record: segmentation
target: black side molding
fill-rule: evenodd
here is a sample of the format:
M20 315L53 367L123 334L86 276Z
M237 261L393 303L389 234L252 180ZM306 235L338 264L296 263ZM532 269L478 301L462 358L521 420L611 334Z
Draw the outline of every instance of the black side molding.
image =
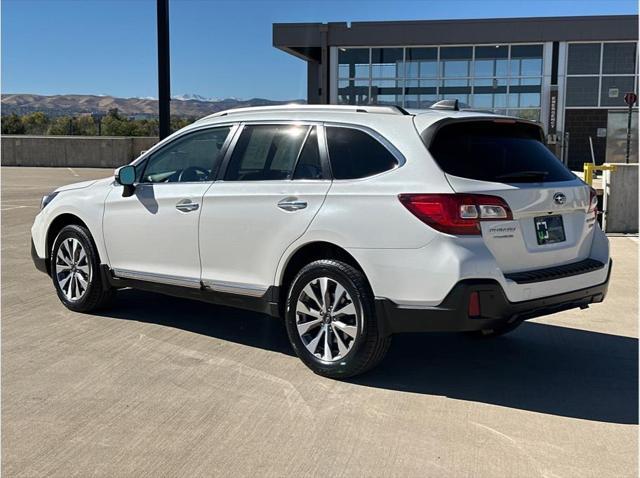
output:
M37 254L33 240L31 240L31 257L35 266L38 271L45 273L50 276L49 260L45 258L40 258Z
M134 279L116 278L108 265L101 265L101 272L104 284L118 289L130 287L130 288L163 294L171 296L196 300L213 304L243 309L261 313L276 317L280 317L279 299L279 288L274 286L269 287L263 296L259 297L215 291L204 287L193 288Z

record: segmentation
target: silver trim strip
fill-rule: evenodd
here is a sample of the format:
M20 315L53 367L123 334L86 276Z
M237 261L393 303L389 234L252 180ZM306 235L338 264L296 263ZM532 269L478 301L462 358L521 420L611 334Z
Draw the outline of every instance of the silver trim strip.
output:
M191 278L162 274L134 271L114 268L113 272L116 277L160 283L200 289L201 287L201 281L197 278Z
M268 288L260 285L240 283L222 281L208 280L203 280L202 282L205 288L207 288L217 292L230 293L255 297L260 297L264 295Z

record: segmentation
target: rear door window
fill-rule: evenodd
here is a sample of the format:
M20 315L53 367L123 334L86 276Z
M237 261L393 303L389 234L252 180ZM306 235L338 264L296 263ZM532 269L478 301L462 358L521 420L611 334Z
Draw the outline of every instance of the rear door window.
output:
M371 176L394 168L398 165L398 161L389 150L376 139L364 131L351 128L339 127L326 127L328 149L333 177L337 179L356 179Z
M521 123L500 123L492 121L462 121L442 126L436 133L429 147L430 152L439 166L445 173L464 178L484 181L508 183L557 182L574 180L575 176L554 156L541 140L538 126Z
M249 181L282 180L291 179L296 162L300 154L310 126L288 125L276 125L251 125L245 126L235 146L224 177L224 181Z

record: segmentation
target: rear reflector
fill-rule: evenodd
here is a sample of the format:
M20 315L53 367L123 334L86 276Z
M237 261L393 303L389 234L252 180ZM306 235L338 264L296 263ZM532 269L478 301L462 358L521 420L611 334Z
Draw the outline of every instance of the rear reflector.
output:
M468 307L468 317L478 317L481 315L480 310L480 305L479 294L476 290L470 294L469 298Z
M401 194L398 199L407 209L423 222L436 230L453 235L481 235L480 221L511 220L513 216L509 206L501 197L477 194Z

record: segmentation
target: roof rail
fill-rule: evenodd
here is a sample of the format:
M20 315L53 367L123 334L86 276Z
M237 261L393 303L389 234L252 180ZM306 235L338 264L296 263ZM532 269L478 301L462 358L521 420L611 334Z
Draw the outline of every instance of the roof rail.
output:
M282 105L264 106L236 108L222 111L203 117L198 121L214 118L238 114L268 112L266 111L282 112L286 111L323 112L337 111L367 113L406 115L411 115L406 110L399 106L395 105L382 106L376 105L319 105L297 104L286 104Z

